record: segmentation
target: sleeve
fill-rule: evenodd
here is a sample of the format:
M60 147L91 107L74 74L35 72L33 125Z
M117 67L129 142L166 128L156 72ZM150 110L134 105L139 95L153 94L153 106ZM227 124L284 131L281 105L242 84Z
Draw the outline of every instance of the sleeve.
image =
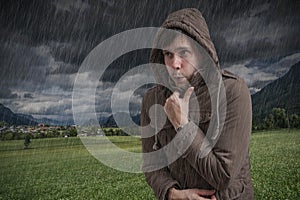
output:
M150 165L156 164L148 160L145 160L144 156L143 155L144 160L143 165L143 171L147 182L154 192L155 196L160 200L164 200L167 199L167 193L170 188L178 188L179 190L179 183L175 180L173 178L170 173L168 168L164 167L160 169L152 171L150 170L144 170L152 167ZM143 99L141 114L141 125L142 127L146 126L150 124L150 119L147 111L148 111L149 107L145 105L149 104L149 99L152 99L148 97L147 93ZM143 154L153 152L153 146L155 143L155 138L156 137L153 136L149 137L142 137L142 148ZM153 128L149 127L146 129L141 129L145 132L142 132L142 136L145 136L153 134L155 130Z
M247 157L251 132L252 116L251 103L251 99L248 88L244 82L240 80L240 84L236 84L227 95L227 109L225 121L223 128L216 144L211 148L209 152L205 157L201 156L203 152L201 152L202 147L209 146L210 144L205 137L205 135L201 129L196 125L190 121L179 133L182 136L183 140L187 140L192 137L193 139L186 151L181 153L195 170L213 187L217 190L221 190L227 188L230 181L239 172L242 165Z

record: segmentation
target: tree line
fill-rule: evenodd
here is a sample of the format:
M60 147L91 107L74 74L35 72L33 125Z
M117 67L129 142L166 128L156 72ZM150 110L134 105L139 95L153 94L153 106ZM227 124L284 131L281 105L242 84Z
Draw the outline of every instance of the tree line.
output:
M273 108L269 114L262 120L257 122L258 121L253 121L252 128L253 131L260 130L267 130L287 128L292 129L300 129L300 116L296 114L288 114L284 108ZM22 139L27 140L41 138L65 137L72 137L77 136L77 131L75 127L60 127L59 129L49 130L42 132L39 131L35 133L26 133L19 131L12 131L8 130L0 132L0 140L13 140ZM110 136L128 136L127 132L132 134L130 135L138 135L139 130L124 130L120 128L112 128L106 127L108 128L102 128L103 135ZM0 122L0 127L7 126L7 122ZM88 133L95 133L98 131L95 129L94 131L89 130Z
M255 130L268 130L285 128L296 129L300 128L300 116L296 114L288 114L286 110L283 108L273 108L269 114L260 122L253 122L252 129Z

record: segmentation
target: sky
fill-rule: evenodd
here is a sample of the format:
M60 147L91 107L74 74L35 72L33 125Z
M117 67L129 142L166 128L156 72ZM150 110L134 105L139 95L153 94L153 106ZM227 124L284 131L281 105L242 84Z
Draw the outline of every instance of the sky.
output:
M175 1L176 0L148 1L143 0L139 1L79 0L15 0L5 1L1 0L0 8L0 102L16 113L30 114L37 118L45 117L60 120L69 120L73 119L72 100L72 93L77 74L84 60L90 52L102 42L118 33L135 28L148 27L159 27L169 13L187 7L195 7L201 11L206 20L221 63L221 67L238 75L244 79L252 93L257 92L268 83L277 79L286 73L290 67L300 61L300 43L299 39L300 31L299 25L300 17L299 13L300 3L296 0L253 0L249 1L245 0ZM120 76L130 69L137 65L148 63L149 50L138 50L121 56L111 64L108 71L100 79L97 91L97 106L96 111L99 116L107 116L111 113L110 100L113 89ZM130 98L132 113L139 111L143 90L137 90ZM82 81L82 88L89 88L93 84L87 75L86 81ZM117 91L120 103L126 95L131 95L126 91ZM143 76L134 75L134 79L143 79ZM130 80L124 80L124 84L130 84ZM88 108L82 108L82 112L88 111ZM124 109L120 107L120 112Z

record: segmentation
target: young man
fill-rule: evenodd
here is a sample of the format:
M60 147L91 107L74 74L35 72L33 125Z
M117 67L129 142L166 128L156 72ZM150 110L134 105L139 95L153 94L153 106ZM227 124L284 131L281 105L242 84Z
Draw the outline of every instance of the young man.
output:
M249 144L251 129L252 117L250 93L243 80L231 74L220 69L217 55L205 21L198 9L183 9L170 14L163 24L161 32L157 34L156 47L152 50L150 60L153 65L153 71L157 80L160 84L148 91L143 98L141 117L141 125L147 127L142 133L142 142L144 157L143 169L148 183L158 199L217 199L221 200L232 199L253 200L253 190L250 173ZM165 118L157 110L157 104L162 106Z

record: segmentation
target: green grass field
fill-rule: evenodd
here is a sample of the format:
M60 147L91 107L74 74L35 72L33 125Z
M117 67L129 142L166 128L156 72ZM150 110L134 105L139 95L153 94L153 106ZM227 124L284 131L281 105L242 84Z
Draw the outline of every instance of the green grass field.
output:
M89 153L82 144L79 138L58 138L54 139L34 139L30 145L30 149L23 150L23 140L15 141L0 141L0 199L110 199L155 199L150 188L147 185L142 174L134 174L121 172L105 166L89 154ZM255 199L299 199L300 195L300 130L282 130L278 131L260 132L252 134L251 145L252 176L255 189ZM132 137L111 137L110 139L122 148L135 151L140 148L140 139Z

